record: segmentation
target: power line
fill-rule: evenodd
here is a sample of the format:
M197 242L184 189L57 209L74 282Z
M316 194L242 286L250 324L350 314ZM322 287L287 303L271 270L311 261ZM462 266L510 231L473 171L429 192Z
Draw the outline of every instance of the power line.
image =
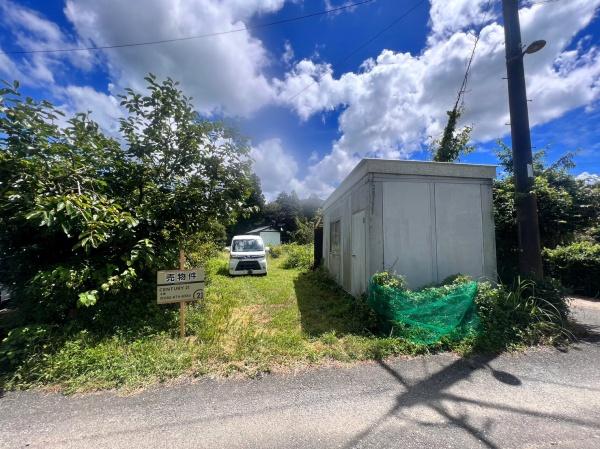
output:
M288 23L324 15L367 4L374 2L376 0L364 0L348 4L299 16L279 20L260 24L252 26L246 26L232 30L208 33L197 35L151 41L96 46L53 49L27 50L11 51L2 51L0 54L12 55L23 54L56 53L105 50L110 49L145 46L176 42L199 39L224 35L240 32L260 29Z
M469 75L476 50L481 34L483 27L477 34L467 65L461 86L458 92L457 97L453 111L456 111L459 103L462 97L464 103L464 94L466 90ZM486 13L482 21L483 25L487 21L487 17L489 13L491 6L492 0L488 0L486 9Z
M555 3L563 0L539 0L537 1L524 1L524 5L522 6L529 6L539 4L544 4Z
M424 0L419 0L411 7L385 27L365 41L351 51L342 58L336 62L336 65L344 64L347 61L358 52L371 43L406 17L426 1ZM320 75L314 80L299 91L287 99L288 102L294 99L311 87L321 81L324 75Z

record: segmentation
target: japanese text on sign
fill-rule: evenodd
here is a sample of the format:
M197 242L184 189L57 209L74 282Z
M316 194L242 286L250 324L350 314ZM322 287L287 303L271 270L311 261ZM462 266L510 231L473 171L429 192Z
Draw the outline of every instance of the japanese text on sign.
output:
M157 272L157 304L163 304L190 301L202 300L204 296L204 271L201 267L200 269L182 270L167 270Z

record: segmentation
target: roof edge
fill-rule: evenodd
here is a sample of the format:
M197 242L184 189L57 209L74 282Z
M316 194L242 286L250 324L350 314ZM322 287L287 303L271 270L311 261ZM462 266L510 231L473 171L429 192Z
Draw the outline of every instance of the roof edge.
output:
M352 186L369 173L388 174L441 177L471 178L480 179L494 179L496 175L496 165L484 164L471 164L444 162L381 159L369 158L365 158L361 160L324 202L322 208L326 209L347 192Z

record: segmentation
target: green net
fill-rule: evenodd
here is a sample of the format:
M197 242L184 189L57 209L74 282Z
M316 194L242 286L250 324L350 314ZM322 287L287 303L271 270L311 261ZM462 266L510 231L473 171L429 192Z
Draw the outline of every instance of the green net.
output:
M470 282L434 288L427 288L417 291L410 291L385 285L378 285L372 278L369 284L369 293L368 302L381 320L385 332L404 337L415 343L428 345L438 342L444 337L453 341L463 339L469 335L478 333L480 326L474 300L477 293L477 282Z

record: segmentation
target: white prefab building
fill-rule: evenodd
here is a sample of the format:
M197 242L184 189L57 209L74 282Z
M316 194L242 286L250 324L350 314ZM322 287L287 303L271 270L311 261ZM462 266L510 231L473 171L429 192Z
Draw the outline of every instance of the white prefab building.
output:
M323 204L323 263L337 282L347 291L356 296L366 291L369 278L378 271L386 270L405 276L411 289L442 281L452 274L463 273L478 279L497 279L492 193L492 181L495 176L495 166L483 165L371 159L363 159Z
M257 228L246 233L246 234L251 235L256 235L260 236L263 240L265 246L275 246L281 244L280 230L271 226L262 226L264 227Z

